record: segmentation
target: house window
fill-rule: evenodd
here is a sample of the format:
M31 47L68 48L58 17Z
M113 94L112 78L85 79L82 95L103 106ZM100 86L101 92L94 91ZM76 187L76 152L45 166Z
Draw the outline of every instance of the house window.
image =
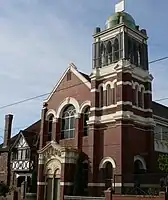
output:
M167 141L168 139L168 127L167 126L159 125L157 124L154 130L154 136L155 140L163 141Z
M88 136L88 126L87 122L89 119L89 115L90 109L91 108L87 107L84 112L83 115L83 121L84 119L83 124L84 132L84 136Z
M69 105L71 106L66 107L64 111L63 112L62 116L61 131L61 139L73 138L74 137L75 129L75 115L76 111L73 105Z

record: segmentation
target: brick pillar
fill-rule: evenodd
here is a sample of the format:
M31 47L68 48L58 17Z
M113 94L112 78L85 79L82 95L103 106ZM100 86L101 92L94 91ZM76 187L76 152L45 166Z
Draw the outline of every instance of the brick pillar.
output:
M56 120L56 141L58 144L61 138L61 126L60 128L61 123L61 119L59 118L57 119Z
M5 115L5 124L4 137L3 148L4 148L8 147L9 141L11 137L11 133L12 125L13 115L11 114L7 114L9 115Z
M51 140L56 141L56 131L57 119L55 118L53 119L52 128L52 133Z
M45 120L47 109L47 105L45 102L43 105L41 116L41 121L40 136L40 145L39 149L40 149L44 146L46 141L47 141L48 137L48 135L46 133L46 120Z
M44 200L44 196L45 186L46 185L45 180L44 165L44 159L42 154L39 154L38 164L38 168L37 183L37 200Z
M81 117L80 119L81 115L79 114L76 115L75 124L75 147L78 149L80 147L81 141L81 132L80 127Z

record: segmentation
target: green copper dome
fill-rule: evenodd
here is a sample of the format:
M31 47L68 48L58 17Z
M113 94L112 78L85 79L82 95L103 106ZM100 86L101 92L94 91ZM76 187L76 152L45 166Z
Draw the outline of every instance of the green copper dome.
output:
M107 29L112 28L122 23L124 23L130 27L131 28L135 29L136 27L135 21L132 16L125 12L118 12L116 13L115 13L109 17L108 18L106 22L105 28Z

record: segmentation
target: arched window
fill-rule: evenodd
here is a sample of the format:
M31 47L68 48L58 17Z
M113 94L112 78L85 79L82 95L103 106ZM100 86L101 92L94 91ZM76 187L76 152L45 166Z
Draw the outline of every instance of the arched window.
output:
M112 45L110 40L107 44L107 48L108 60L108 64L111 64L112 62Z
M133 63L134 65L138 65L138 54L137 47L135 43L133 43Z
M62 118L61 131L61 139L73 138L74 137L75 129L75 115L76 111L73 105L69 105L69 106L65 108L62 114Z
M100 86L99 91L99 107L103 107L103 86Z
M53 120L54 116L52 115L50 115L48 121L48 141L51 141L53 128Z
M141 107L144 108L144 88L141 88L141 92L140 95L141 101L140 99L141 103Z
M138 60L138 66L141 66L141 56L140 49L138 49L137 54L138 59L137 57Z
M109 83L106 88L106 106L109 106L111 103L111 87Z
M114 40L114 49L113 47L114 51L114 62L117 62L119 59L119 42L117 38Z
M117 103L117 83L114 83L114 88L111 90L113 91L112 94L112 103L115 104Z
M84 132L83 136L88 136L88 126L87 121L89 120L89 116L90 108L89 107L85 107L87 108L84 110L83 117L83 121L84 119L83 124Z
M100 55L101 59L100 57L101 63L102 68L104 66L105 58L105 47L103 43L102 42L100 49Z
M134 96L135 94L135 106L137 106L138 108L139 102L139 89L137 84L135 87Z

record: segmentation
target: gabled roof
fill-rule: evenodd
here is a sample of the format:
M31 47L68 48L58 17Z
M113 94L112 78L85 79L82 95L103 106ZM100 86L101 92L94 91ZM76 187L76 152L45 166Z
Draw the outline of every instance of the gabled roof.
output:
M69 70L79 78L89 89L91 89L91 85L90 81L91 81L89 76L86 74L77 70L76 66L72 63L71 62L68 68L67 68L57 83L48 97L45 101L46 102L48 102L51 98L59 86L61 82L64 78Z
M168 107L166 106L153 101L152 104L153 115L158 116L164 118L168 120Z
M40 130L41 120L38 120L38 121L34 123L25 129L20 131L19 133L14 136L10 139L8 148L2 148L3 144L3 142L0 146L0 149L1 153L3 151L8 151L13 147L14 147L17 140L19 140L21 134L23 135L30 148L34 147L37 143L38 142L38 138Z

